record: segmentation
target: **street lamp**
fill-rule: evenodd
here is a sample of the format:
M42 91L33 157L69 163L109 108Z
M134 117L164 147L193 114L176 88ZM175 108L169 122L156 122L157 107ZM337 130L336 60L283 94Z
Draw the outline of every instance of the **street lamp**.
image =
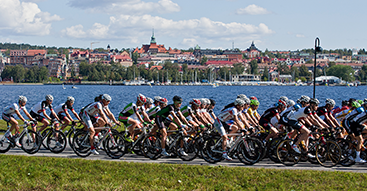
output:
M322 48L320 46L320 39L317 37L315 40L315 53L314 68L313 75L314 79L313 86L313 98L315 98L315 91L316 75L316 56L317 52L322 52Z

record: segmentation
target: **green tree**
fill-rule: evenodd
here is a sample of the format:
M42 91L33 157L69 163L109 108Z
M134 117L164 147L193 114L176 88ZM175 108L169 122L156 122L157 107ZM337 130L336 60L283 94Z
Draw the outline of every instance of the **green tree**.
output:
M258 64L256 59L255 59L251 61L250 64L251 70L250 68L250 73L253 74L257 74L258 73L257 68L258 70Z
M269 72L268 68L269 67L265 66L263 74L261 78L263 81L267 81L268 80Z
M354 81L355 79L353 73L354 75L354 71L352 67L351 66L343 65L335 65L329 68L328 67L327 74L329 76L335 76L341 78L346 81Z
M205 64L208 60L206 56L204 55L201 59L200 63L202 64L200 65L205 65Z
M48 69L44 66L40 68L39 67L38 80L40 82L46 81L49 75L49 73Z
M303 64L302 64L300 68L299 66L299 76L302 76L307 77L311 76L311 73L309 72L307 67Z
M139 54L137 52L133 52L132 54L132 58L133 64L137 64L137 61L139 57Z

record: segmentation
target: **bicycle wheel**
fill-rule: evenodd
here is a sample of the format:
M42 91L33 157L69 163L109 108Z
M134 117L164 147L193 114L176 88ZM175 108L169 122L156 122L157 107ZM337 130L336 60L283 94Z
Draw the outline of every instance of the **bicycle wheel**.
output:
M9 140L5 137L5 133L8 131L4 130L0 130L0 153L5 153L10 150L11 146L11 144L10 140Z
M347 166L347 167L352 165L355 164L355 161L349 159L351 155L354 159L356 157L352 155L355 155L355 150L354 146L353 149L350 149L350 142L344 139L338 139L337 142L339 146L340 147L342 152L341 154L341 158L339 163L343 166Z
M42 145L45 149L49 150L48 146L47 145L47 139L48 135L52 133L52 129L50 128L45 129L43 132L42 131L40 135L42 140Z
M250 165L252 165L259 161L263 155L264 151L264 148L262 143L259 139L251 137L247 137L244 139L242 139L237 148L237 155L240 161L245 164Z
M161 147L161 139L155 135L149 135L142 140L141 149L143 153L143 155L147 158L154 160L158 159L162 150Z
M29 154L33 154L39 151L40 147L42 143L42 138L39 136L40 135L32 130L26 130L28 131L21 136L19 141L22 146L21 148L27 153Z
M109 135L105 140L104 145L107 155L111 157L113 159L118 159L122 157L126 152L125 142L124 137L117 133L112 133L112 136Z
M299 161L301 157L301 154L296 153L291 147L292 147L293 141L291 140L285 140L281 142L280 142L277 148L277 154L278 160L282 163L287 166L291 166L297 164Z
M76 132L73 138L73 149L76 154L81 157L86 157L90 155L91 153L90 148L89 133L86 131L80 131Z
M204 142L203 152L203 158L206 162L211 163L216 163L222 160L223 151L222 146L222 140L220 136L210 136L212 137L207 137Z
M190 161L196 158L198 151L196 147L196 140L192 137L188 135L186 136L180 136L176 142L176 144L175 148L179 157L180 158L184 161Z
M325 144L321 143L317 145L316 152L316 156L317 160L322 166L327 167L331 167L336 166L339 162L341 158L341 149L337 143L333 141L326 141L326 143Z
M63 132L62 132L58 130L54 130L48 135L47 140L47 146L51 152L55 153L59 153L63 151L66 148L67 140Z
M268 155L269 159L276 163L280 163L280 162L277 156L277 148L278 144L283 140L280 138L274 138L276 139L272 139L268 145L266 146L268 146L267 151L268 151Z

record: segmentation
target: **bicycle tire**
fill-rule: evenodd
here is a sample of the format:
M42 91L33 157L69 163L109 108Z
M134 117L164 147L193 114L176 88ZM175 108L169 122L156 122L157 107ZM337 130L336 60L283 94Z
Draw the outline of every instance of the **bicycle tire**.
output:
M268 158L274 162L276 163L280 163L279 159L278 159L276 150L278 145L282 140L282 138L274 138L276 139L272 139L268 145L267 149L268 153Z
M184 161L191 161L195 159L198 153L198 151L196 145L196 139L188 135L184 136L180 136L176 142L175 148L177 152L179 158L180 158ZM182 145L182 149L187 155L188 156L182 155L182 153L178 151L181 147Z
M89 135L88 131L79 131L75 133L73 140L73 149L75 153L79 156L84 158L85 157L89 156L91 153L89 137Z
M5 153L9 151L11 147L12 143L5 137L5 133L8 131L4 130L0 130L0 153Z
M155 160L159 158L161 154L160 154L162 150L161 147L161 140L158 136L154 135L149 135L142 140L141 148L143 155L147 158L152 159L150 160Z
M116 133L112 132L112 134L108 136L105 140L104 145L107 155L113 159L118 159L125 155L126 151L125 142L124 136L123 138L119 133Z
M349 159L349 156L353 156L355 153L355 149L353 148L350 152L349 145L350 147L350 142L344 139L338 139L337 142L342 151L341 156L341 160L338 162L343 166L344 166L348 167L355 164L355 161Z
M292 166L298 163L302 155L297 153L291 148L293 140L285 140L281 142L280 142L277 148L277 154L278 160L282 163L287 166Z
M327 167L331 167L336 166L339 162L341 158L341 149L339 145L336 142L332 141L326 141L326 143L325 144L321 143L317 145L316 150L316 158L317 160L322 166Z
M237 155L239 160L243 163L247 165L252 165L256 163L261 160L264 152L264 147L262 143L259 139L252 137L245 137L244 139L243 137L237 148Z
M29 154L33 154L38 152L39 151L42 144L42 139L39 134L35 132L32 130L27 130L28 133L25 133L21 136L19 141L22 146L21 148L27 153Z
M58 130L54 130L48 135L47 140L47 146L52 153L61 153L66 147L67 141L66 137L62 131ZM57 144L58 143L60 144Z
M204 142L203 153L203 158L206 162L211 163L215 163L220 162L223 158L222 159L223 152L221 147L222 147L221 141L222 143L222 141L220 136L209 136L211 137L207 137ZM216 145L218 146L215 146ZM219 152L220 151L222 152Z

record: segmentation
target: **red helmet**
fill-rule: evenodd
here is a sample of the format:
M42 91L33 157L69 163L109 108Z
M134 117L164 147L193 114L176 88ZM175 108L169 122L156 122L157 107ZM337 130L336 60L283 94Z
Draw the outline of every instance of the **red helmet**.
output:
M140 94L139 94L137 98L137 100L143 103L147 102L146 101L146 97L144 95Z
M255 96L251 96L250 99L251 100L258 100Z
M162 98L158 100L160 101L158 102L163 103L167 103L168 102L166 98Z
M189 103L192 105L200 106L201 105L201 101L198 99L192 99Z

